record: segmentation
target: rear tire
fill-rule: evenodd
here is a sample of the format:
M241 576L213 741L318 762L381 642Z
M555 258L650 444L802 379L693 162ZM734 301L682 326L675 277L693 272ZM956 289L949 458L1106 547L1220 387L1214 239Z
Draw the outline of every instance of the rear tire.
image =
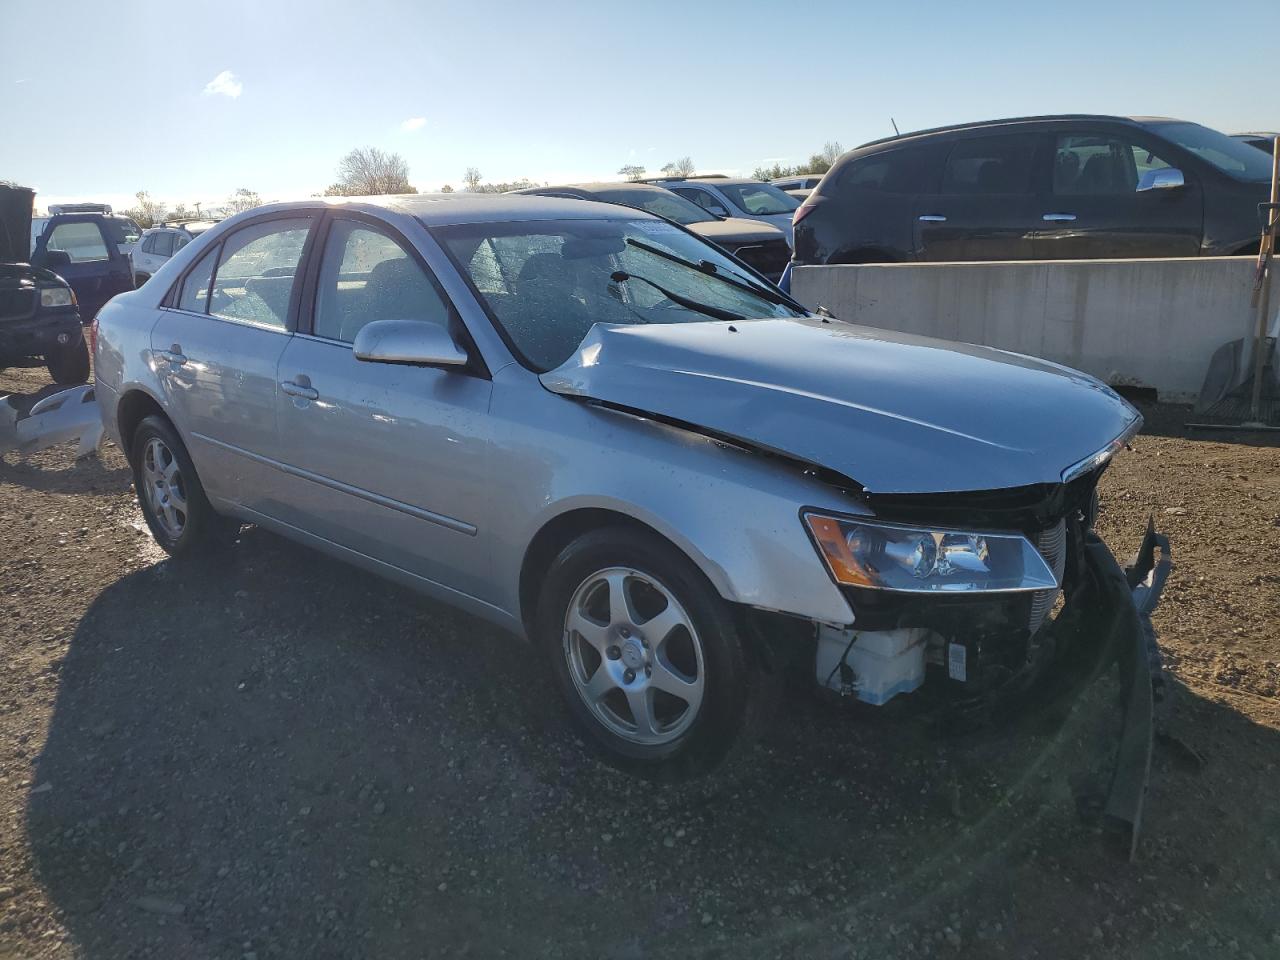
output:
M138 500L148 526L158 545L173 557L182 558L215 552L228 544L239 530L239 524L216 513L207 498L186 448L171 424L161 416L153 415L143 419L135 430L130 445L130 458Z
M55 383L66 385L75 385L87 382L90 374L90 361L87 343L82 333L75 342L55 347L45 358L48 371Z
M541 589L535 622L535 642L544 649L575 724L608 764L649 779L680 780L706 773L720 763L742 735L755 677L728 606L698 568L684 555L653 533L624 527L608 527L585 534L566 546L552 563Z

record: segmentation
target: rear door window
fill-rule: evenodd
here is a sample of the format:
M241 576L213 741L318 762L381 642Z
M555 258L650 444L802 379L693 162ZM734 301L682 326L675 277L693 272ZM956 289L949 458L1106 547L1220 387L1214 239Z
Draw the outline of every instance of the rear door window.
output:
M188 274L183 283L183 287L178 299L178 309L203 314L208 311L208 290L219 248L215 247L207 252Z
M153 236L153 244L151 252L162 257L167 257L171 256L173 252L174 234L167 232L162 232Z
M959 140L952 148L944 170L941 190L942 194L977 195L1017 195L1030 193L1034 158L1040 137L1030 134L1010 134Z
M108 260L110 255L106 242L98 225L92 222L71 222L57 225L51 232L47 244L47 250L66 252L73 263L91 262Z
M267 221L240 229L225 240L210 294L210 314L224 319L247 322L283 330L287 329L289 308L297 272L310 226L310 219L298 218Z

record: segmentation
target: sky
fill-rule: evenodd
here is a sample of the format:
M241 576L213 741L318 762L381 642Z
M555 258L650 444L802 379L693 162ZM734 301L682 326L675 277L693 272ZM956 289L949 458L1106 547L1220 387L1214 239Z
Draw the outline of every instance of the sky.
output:
M300 3L251 0L136 2L0 0L6 39L0 65L0 178L37 188L37 207L66 200L98 200L126 208L140 189L159 199L217 205L242 186L269 200L310 196L334 181L338 159L354 147L373 146L403 155L419 191L461 186L465 169L474 165L488 181L566 182L614 178L623 164L640 164L655 174L666 163L688 154L700 172L745 173L762 164L800 162L830 141L852 146L901 130L998 117L1069 112L1170 115L1230 131L1280 129L1280 101L1274 95L1277 0L1136 3L952 2L872 3L807 0L803 3L513 0L461 3L372 0Z

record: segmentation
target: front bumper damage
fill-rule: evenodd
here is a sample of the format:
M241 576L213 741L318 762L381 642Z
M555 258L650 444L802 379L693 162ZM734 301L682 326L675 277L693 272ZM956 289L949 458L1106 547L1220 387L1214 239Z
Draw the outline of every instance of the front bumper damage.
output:
M1104 542L1090 530L1079 541L1070 590L1059 616L1043 627L1044 638L1053 652L1054 669L1041 671L1003 703L1003 709L1036 708L1074 697L1115 663L1118 667L1122 718L1117 749L1102 813L1105 822L1118 837L1129 858L1133 859L1138 841L1156 731L1157 714L1168 710L1168 695L1159 648L1151 618L1173 566L1169 538L1157 532L1150 520L1142 544L1129 566L1122 568Z

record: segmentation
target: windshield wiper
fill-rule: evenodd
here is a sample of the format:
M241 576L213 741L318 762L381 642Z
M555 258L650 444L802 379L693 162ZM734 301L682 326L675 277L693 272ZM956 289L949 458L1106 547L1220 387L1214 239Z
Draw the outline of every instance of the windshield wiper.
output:
M700 302L683 296L667 289L645 277L628 273L624 271L614 271L609 278L616 283L620 283L630 280L634 280L648 284L668 299L682 307L698 312L716 319L733 322L743 321L748 318L743 315Z
M758 296L771 303L801 309L798 304L781 294L760 286L728 276L718 271L717 267L709 261L703 260L696 263L645 242L628 237L625 242L636 247L700 273L717 279L727 284Z

